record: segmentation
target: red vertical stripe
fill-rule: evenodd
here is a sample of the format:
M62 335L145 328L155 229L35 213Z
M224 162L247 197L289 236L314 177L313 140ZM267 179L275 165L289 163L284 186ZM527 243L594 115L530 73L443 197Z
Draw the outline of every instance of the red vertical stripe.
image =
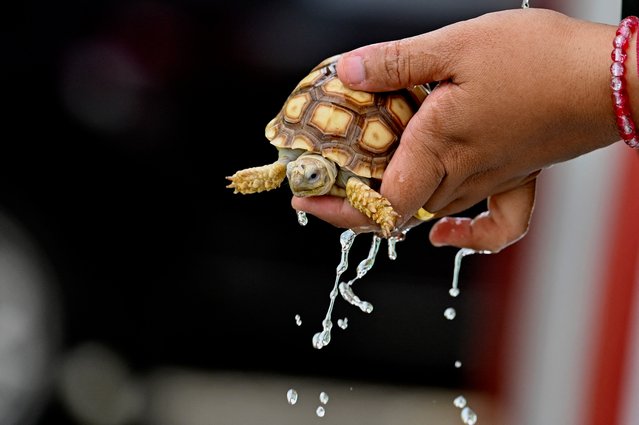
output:
M473 323L474 328L469 334L472 340L469 346L483 348L472 353L477 366L468 378L472 387L498 397L503 397L503 386L506 381L503 374L508 371L504 366L506 359L506 344L505 340L513 294L520 281L516 279L519 263L522 240L504 250L496 255L483 256L474 260L477 268L476 272L472 273L473 276L483 276L481 291L488 294L486 299L490 299L490 307L482 312L482 320Z
M588 411L586 425L619 425L621 394L623 388L624 370L628 362L629 342L634 293L637 289L637 264L639 249L639 154L628 149L627 154L622 157L620 167L621 177L617 183L616 205L611 205L610 214L602 218L601 224L609 230L608 241L602 248L602 260L606 261L601 282L602 288L602 298L599 311L592 312L597 316L595 332L595 351L591 368L590 385L586 393L588 398L585 407Z

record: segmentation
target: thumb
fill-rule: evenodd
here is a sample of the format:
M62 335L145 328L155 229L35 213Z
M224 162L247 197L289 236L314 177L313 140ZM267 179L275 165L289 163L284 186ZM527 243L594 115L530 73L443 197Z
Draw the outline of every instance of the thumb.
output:
M459 54L460 46L454 46L454 40L456 36L455 25L451 25L438 30L408 38L364 46L341 55L337 64L337 75L343 83L353 89L368 91L386 91L409 87L419 84L452 79L452 58Z

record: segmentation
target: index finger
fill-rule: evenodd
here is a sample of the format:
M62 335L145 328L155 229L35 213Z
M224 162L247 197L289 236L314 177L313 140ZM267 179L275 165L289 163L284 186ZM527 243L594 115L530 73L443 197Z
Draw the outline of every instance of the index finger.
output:
M379 230L379 226L374 223L363 214L350 205L347 199L334 196L327 195L323 196L299 197L293 197L291 203L293 208L298 211L303 211L319 218L337 227L361 231L370 231Z

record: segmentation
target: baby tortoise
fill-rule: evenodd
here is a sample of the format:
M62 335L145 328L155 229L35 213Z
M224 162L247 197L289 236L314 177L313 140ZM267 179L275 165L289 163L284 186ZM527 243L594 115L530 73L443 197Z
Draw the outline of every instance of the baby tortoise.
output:
M234 193L250 194L279 188L286 177L294 195L301 197L309 196L330 195L346 197L352 206L379 224L383 237L389 237L395 228L399 216L389 201L377 192L385 169L398 145L402 133L410 119L430 92L428 86L418 85L408 89L388 92L374 93L352 90L344 86L337 77L336 64L339 54L321 62L305 77L299 83L287 99L278 115L267 124L265 131L266 138L278 149L278 160L271 164L237 171L234 175L226 178L232 182L226 187L234 189ZM430 214L420 209L420 214Z

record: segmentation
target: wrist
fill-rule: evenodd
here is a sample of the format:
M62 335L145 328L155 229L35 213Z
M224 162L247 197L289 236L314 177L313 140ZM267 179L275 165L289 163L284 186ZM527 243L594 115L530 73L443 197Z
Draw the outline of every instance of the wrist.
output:
M574 68L574 89L579 94L574 100L583 128L589 136L581 142L584 153L610 145L620 140L612 98L611 79L611 52L613 47L612 43L618 26L592 23L578 20L570 39L577 59L571 64ZM639 100L635 94L637 87L636 50L636 34L627 49L626 72L628 99L631 103L630 110L639 111Z

